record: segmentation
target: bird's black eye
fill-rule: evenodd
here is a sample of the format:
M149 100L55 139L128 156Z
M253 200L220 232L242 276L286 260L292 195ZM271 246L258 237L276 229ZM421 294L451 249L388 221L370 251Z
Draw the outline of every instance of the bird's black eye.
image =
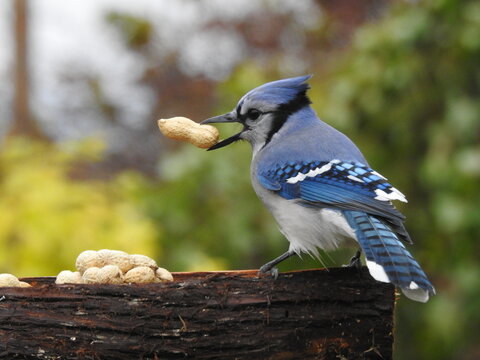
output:
M253 120L254 120L258 119L261 114L262 113L258 110L253 108L254 109L249 109L247 113L247 117Z

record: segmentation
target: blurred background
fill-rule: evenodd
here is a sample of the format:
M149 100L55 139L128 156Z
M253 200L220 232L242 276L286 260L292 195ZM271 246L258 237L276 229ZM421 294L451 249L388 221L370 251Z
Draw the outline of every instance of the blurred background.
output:
M160 136L155 119L183 115L198 121L231 110L245 92L269 80L312 73L310 96L320 117L355 140L372 166L408 196L409 204L396 204L407 217L407 226L416 244L410 248L435 285L438 294L425 305L400 298L396 311L396 359L480 359L480 2L465 0L386 1L372 0L247 1L243 0L220 1L100 0L43 1L3 0L0 6L0 271L23 276L56 275L61 269L72 269L76 257L82 250L108 248L149 255L171 271L218 270L256 268L286 250L288 244L251 189L249 177L250 147L245 143L208 153L189 145L175 143ZM286 260L280 270L320 267L321 262L306 257ZM334 267L347 262L354 250L322 254L322 263ZM219 127L224 138L238 131L239 127Z

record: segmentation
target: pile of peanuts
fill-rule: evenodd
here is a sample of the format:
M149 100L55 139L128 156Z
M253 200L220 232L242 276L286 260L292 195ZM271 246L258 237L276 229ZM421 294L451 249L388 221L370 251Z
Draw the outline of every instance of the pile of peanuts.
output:
M73 272L68 270L61 271L56 278L56 284L141 284L164 282L169 281L173 281L173 277L171 273L165 269L158 267L155 261L147 256L137 254L131 255L123 251L103 249L98 251L91 250L87 250L78 255L76 262L76 267L77 271Z
M167 137L175 140L186 141L200 148L208 148L216 144L219 138L219 134L218 129L210 125L202 125L184 117L175 117L168 119L162 119L158 120L158 125L161 132Z
M55 283L58 284L143 284L173 281L173 275L167 270L158 266L156 262L148 256L136 254L132 255L122 251L104 249L99 251L87 250L79 255L76 260L76 272L66 270L62 271L57 275ZM17 277L11 274L0 274L0 287L30 287L31 285L25 282L20 281Z

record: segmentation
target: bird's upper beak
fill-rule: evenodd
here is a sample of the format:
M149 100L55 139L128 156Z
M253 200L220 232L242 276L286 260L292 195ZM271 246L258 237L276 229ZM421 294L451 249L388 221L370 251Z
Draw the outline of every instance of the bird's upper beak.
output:
M233 111L228 113L214 117L205 120L200 123L202 124L220 123L239 122L237 116L235 112Z
M207 119L201 122L201 124L223 123L227 123L240 122L235 111L228 113ZM207 149L208 151L217 149L228 145L239 140L240 140L240 136L241 132L221 141Z

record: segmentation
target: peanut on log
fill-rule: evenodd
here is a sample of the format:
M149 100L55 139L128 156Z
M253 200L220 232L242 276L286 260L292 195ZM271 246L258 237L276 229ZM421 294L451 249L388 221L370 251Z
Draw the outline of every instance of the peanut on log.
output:
M20 282L17 277L11 274L5 273L1 274L0 275L0 287L21 287Z
M19 281L19 286L17 287L26 288L33 287L28 283L23 281Z
M130 270L125 274L124 279L125 283L137 283L135 284L153 283L155 280L155 273L153 269L151 267L147 266L140 266L134 268Z
M55 283L58 284L82 284L83 282L82 276L79 271L75 272L74 272L67 270L63 270L57 275Z
M155 276L156 282L162 282L169 281L173 281L173 277L171 273L167 270L163 268L159 267L160 268L157 268L155 272Z
M0 275L0 287L30 287L32 286L28 283L21 281L19 281L17 277L11 274L7 273L3 273L1 274Z
M102 249L97 252L99 257L104 265L114 265L118 266L123 273L125 273L134 267L134 266L130 260L129 254L123 251L106 249Z
M200 148L208 148L216 144L219 138L219 132L215 127L208 125L201 125L185 117L175 117L168 119L162 119L158 120L158 125L162 133L167 137L175 140L186 141Z
M101 268L95 267L88 268L84 273L82 277L85 284L123 284L123 274L118 266L114 265L107 265Z
M134 254L129 256L130 260L130 261L133 265L133 267L147 266L155 270L158 268L156 261L147 256L139 254Z
M91 250L87 250L79 254L76 260L76 267L78 271L82 274L89 268L94 267L103 267L105 264L103 260L100 257L97 251Z

